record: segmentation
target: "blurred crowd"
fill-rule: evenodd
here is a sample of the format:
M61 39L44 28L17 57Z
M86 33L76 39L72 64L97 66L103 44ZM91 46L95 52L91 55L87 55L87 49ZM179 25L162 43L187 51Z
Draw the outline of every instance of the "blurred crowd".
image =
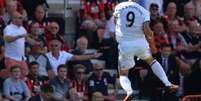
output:
M115 28L113 12L116 5L124 0L81 0L80 10L76 12L77 16L77 20L75 46L71 47L67 42L64 37L65 32L63 31L65 27L62 18L53 18L47 14L49 6L46 0L0 0L0 86L0 101L116 101L118 91L118 50L117 48L118 44L115 39ZM154 39L148 40L154 57L161 63L170 81L175 84L179 84L179 89L176 93L166 92L164 86L150 70L149 66L143 61L134 56L136 63L136 67L130 70L129 76L134 85L135 89L140 89L139 99L146 98L152 101L177 101L186 95L197 94L201 94L201 19L201 0L137 0L138 3L150 11L150 16L151 20L150 25L154 33Z

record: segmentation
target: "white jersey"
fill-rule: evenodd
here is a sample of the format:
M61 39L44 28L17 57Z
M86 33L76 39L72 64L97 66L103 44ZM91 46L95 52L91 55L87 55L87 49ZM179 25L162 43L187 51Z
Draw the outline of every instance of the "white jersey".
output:
M20 38L12 42L9 42L5 41L5 57L7 57L15 60L22 61L23 57L25 60L25 38ZM23 26L21 26L19 27L11 23L12 24L7 25L5 29L4 30L4 36L12 36L25 35L27 32Z
M145 38L145 36L143 30L143 23L147 21L150 21L150 15L149 11L148 11L141 6L135 2L129 1L125 2L123 2L119 4L115 7L115 12L113 14L117 21L116 22L116 37L118 42L125 41L133 41L140 38Z

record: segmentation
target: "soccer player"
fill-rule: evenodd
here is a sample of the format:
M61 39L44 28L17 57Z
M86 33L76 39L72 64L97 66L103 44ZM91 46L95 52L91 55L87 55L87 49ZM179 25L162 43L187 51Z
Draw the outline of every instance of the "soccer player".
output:
M137 56L142 59L146 61L150 66L153 72L165 85L168 88L172 91L176 91L178 88L178 86L171 83L168 79L162 67L159 62L154 59L151 54L148 41L151 40L153 36L153 33L149 26L150 16L149 12L146 10L141 6L134 1L136 0L129 0L129 1L118 4L115 8L115 10L113 14L115 18L116 28L116 40L117 40L119 44L118 49L119 47L119 62L120 84L125 91L127 92L127 96L125 97L123 101L129 101L133 99L133 90L131 86L131 83L127 76L130 68L134 67L135 63L134 60L134 56Z

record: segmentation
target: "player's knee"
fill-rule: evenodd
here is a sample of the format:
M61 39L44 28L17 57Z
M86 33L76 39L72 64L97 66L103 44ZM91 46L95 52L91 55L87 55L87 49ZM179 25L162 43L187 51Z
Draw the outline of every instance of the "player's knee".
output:
M151 56L143 60L145 61L149 64L151 64L153 61L155 59Z
M120 76L127 76L129 72L129 70L120 70L119 72Z

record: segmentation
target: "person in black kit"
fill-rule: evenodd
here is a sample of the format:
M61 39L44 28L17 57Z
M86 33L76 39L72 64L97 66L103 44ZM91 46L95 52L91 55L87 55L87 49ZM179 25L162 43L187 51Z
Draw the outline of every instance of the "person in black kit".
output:
M87 53L88 43L88 39L84 36L81 37L79 37L76 42L76 46L75 49L74 49L70 52L75 55L85 55L90 53ZM84 60L80 61L70 61L68 64L69 68L68 66L69 76L71 79L76 79L72 77L75 77L74 73L70 71L73 71L74 67L74 65L79 64L81 64L85 66L86 67L86 71L84 71L88 74L90 72L92 72L93 66L90 60Z
M41 89L40 89L42 85L46 84L47 82L48 84L48 78L44 76L40 76L39 71L39 67L40 67L38 63L34 61L30 63L29 66L29 74L27 75L26 84L27 84L29 88L32 93L32 95L36 96L40 95L40 93Z
M42 86L41 89L42 92L40 93L43 93L39 96L34 96L29 99L29 101L58 101L52 97L53 95L53 87L51 85L47 84L46 84Z
M103 69L104 71L104 64L100 63L102 62L98 62L94 64L94 66L93 70L94 70L90 77L88 79L88 90L90 98L89 96L90 99L91 97L94 92L98 92L97 91L102 93L103 94L102 98L103 96L104 100L109 101L107 100L111 101L114 101L115 99L115 91L112 96L112 94L108 94L108 85L110 84L114 85L115 83L115 78L112 78L108 72L104 72Z

